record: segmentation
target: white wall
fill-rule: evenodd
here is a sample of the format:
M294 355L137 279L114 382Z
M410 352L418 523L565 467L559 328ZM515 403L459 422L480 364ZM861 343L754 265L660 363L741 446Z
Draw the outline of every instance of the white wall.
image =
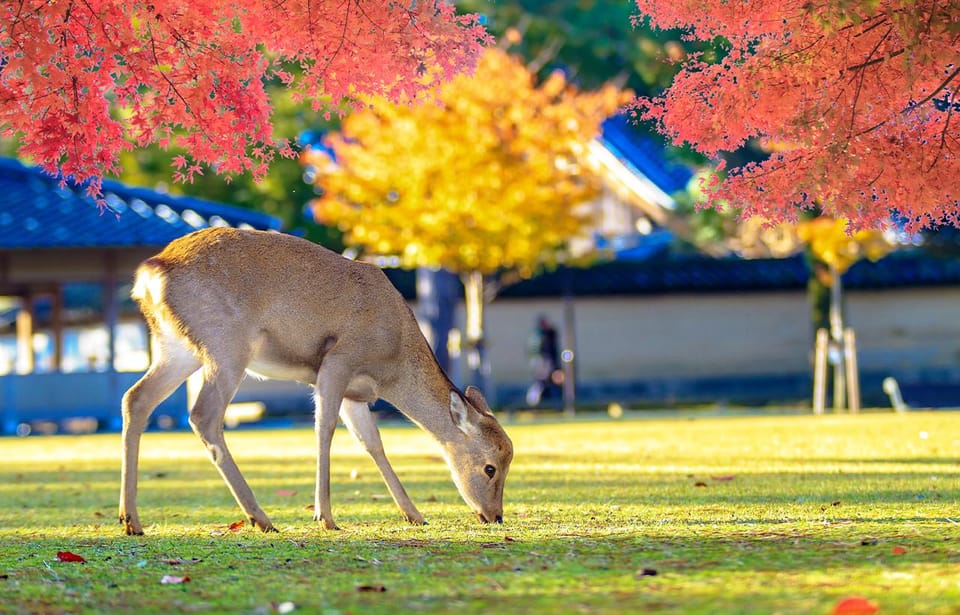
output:
M710 294L588 298L575 298L578 374L583 380L604 380L796 373L808 370L813 339L809 305L804 291L770 293ZM857 333L861 370L960 370L960 288L931 288L848 293L847 320ZM538 314L544 313L561 329L563 318L562 300L523 300L497 299L486 310L487 347L494 383L524 382L528 379L527 342Z

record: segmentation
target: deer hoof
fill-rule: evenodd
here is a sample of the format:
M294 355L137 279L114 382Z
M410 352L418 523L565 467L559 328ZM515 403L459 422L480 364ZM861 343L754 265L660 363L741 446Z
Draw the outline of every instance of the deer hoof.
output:
M119 523L124 526L125 535L144 535L143 529L138 520L133 519L132 515L121 513L119 517Z
M314 515L314 521L320 523L327 530L332 530L336 531L340 530L340 529L333 520L328 520L324 518L320 515Z

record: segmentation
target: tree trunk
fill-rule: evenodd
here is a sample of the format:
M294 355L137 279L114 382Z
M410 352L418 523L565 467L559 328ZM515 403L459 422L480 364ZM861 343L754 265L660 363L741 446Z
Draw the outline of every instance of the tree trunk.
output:
M448 347L449 335L454 323L454 316L459 297L459 291L457 277L449 271L442 269L431 269L422 267L417 269L416 278L418 314L425 327L426 336L442 369L450 376L454 377L452 361Z
M843 313L842 274L831 264L830 271L833 282L831 286L831 297L829 314L831 346L833 350L834 376L834 385L833 404L835 412L839 412L846 407L847 387L846 381L843 349L844 345L843 337L844 333Z
M485 302L485 282L482 273L473 271L462 275L462 280L465 291L465 310L466 322L464 334L464 347L467 369L466 383L477 387L487 396L487 377L490 371L487 362L484 346L484 317L483 310Z

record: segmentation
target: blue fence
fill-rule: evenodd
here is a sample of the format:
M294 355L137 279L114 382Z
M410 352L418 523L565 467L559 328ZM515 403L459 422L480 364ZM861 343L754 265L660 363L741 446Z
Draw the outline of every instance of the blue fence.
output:
M100 429L119 430L122 424L120 404L123 393L141 377L143 373L131 372L92 372L88 373L52 373L21 375L9 375L0 377L0 432L7 434L17 433L19 426L37 421L57 422L82 417L96 420ZM172 425L186 426L187 395L185 386L181 386L173 395L160 405L153 417L166 416Z

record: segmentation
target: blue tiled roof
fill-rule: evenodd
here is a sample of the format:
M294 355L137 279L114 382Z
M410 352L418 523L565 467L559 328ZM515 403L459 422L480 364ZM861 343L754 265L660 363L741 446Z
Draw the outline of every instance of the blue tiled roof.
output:
M93 199L85 195L84 188L70 185L59 187L59 180L47 174L40 168L26 166L14 159L0 157L0 249L21 249L87 247L161 246L176 238L199 228L227 225L237 227L280 230L281 221L273 216L196 198L169 195L152 190L127 186L115 181L103 180L103 193L106 203L112 211L101 210Z
M602 122L601 143L636 173L646 177L668 195L684 189L692 176L691 170L684 165L672 163L668 160L664 146L659 142L642 134L630 125L630 119L625 115L616 115Z
M779 259L712 258L704 255L662 254L639 261L601 262L587 268L563 268L504 288L500 294L506 298L559 296L568 291L577 296L647 295L677 293L755 292L804 289L810 274L802 256ZM871 289L960 285L960 257L932 255L921 249L909 249L894 253L877 262L859 261L843 277L844 287L852 289Z

